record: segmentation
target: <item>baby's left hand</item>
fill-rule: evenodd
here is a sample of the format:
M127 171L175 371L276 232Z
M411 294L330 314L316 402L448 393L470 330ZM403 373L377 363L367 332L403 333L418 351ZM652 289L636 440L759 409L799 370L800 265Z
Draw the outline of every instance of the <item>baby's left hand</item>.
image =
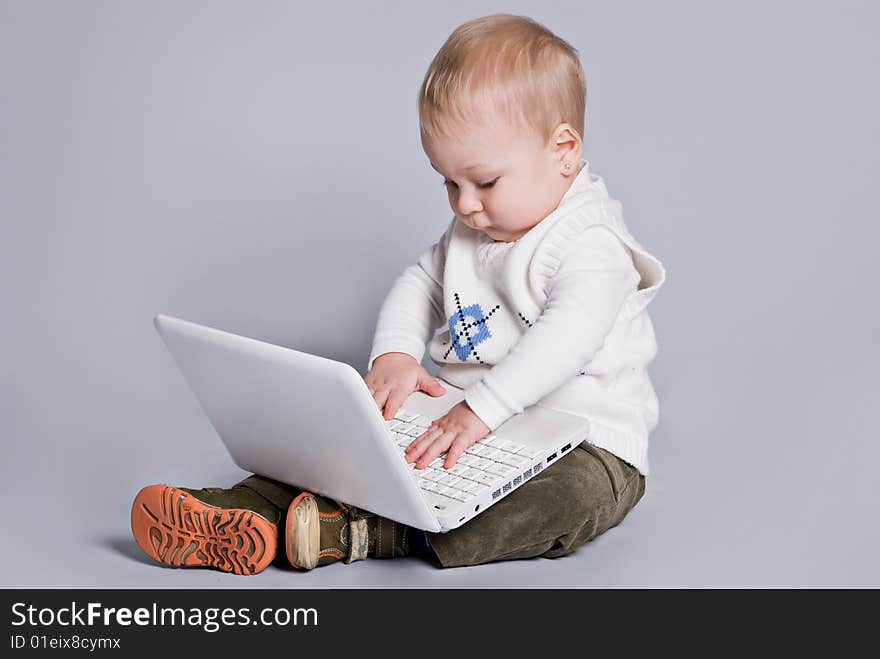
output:
M473 413L464 400L456 405L445 415L433 421L430 428L416 438L406 449L405 458L407 462L415 462L416 469L423 469L443 453L449 451L443 465L447 469L451 468L468 448L489 434L490 430L477 415Z

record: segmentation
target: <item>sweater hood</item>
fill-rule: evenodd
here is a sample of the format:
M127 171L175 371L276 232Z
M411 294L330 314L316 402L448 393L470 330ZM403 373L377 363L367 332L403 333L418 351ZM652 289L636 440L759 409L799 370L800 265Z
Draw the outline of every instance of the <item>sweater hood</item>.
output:
M625 224L621 202L610 197L603 178L591 172L587 160L581 159L582 168L556 209L542 224L549 223L534 253L533 262L537 267L532 269L529 276L531 285L536 288L553 277L558 270L565 254L580 234L592 226L601 225L614 232L632 251L633 263L640 276L639 288L624 304L629 315L636 315L651 301L666 278L665 270L661 262L644 248L632 235Z

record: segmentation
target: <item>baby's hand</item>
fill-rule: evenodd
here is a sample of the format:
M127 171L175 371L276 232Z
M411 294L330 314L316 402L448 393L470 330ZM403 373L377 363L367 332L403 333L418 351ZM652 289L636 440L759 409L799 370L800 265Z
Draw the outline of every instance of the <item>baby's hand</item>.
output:
M375 359L371 370L364 378L370 392L386 420L393 418L397 411L409 394L420 390L432 396L442 396L447 390L425 370L417 360L405 353L392 352L383 354Z
M414 462L417 469L424 468L443 453L449 451L443 465L447 469L453 467L461 455L471 446L489 434L491 429L475 414L471 410L464 400L456 405L444 416L432 422L431 427L415 439L405 451L406 462Z

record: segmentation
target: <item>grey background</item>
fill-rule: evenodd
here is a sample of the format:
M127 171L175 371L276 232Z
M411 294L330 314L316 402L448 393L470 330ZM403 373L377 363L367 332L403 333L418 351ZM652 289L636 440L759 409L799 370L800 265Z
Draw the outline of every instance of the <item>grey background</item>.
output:
M0 6L0 251L3 322L0 327L3 541L1 585L11 587L871 587L880 586L876 423L879 320L872 264L877 238L879 5L867 2L343 2L2 2ZM212 571L166 569L143 557L129 535L129 506L139 487L156 481L188 486L229 485L244 474L233 465L151 324L160 312L342 360L364 372L378 308L394 277L440 234L451 215L440 182L420 149L415 99L427 63L451 31L464 20L499 11L531 15L579 48L588 79L586 156L624 206L629 227L668 269L668 282L651 306L660 349L651 371L661 402L661 423L651 438L652 473L645 498L622 524L561 561L540 559L442 571L416 559L339 564L304 574L275 567L249 579Z

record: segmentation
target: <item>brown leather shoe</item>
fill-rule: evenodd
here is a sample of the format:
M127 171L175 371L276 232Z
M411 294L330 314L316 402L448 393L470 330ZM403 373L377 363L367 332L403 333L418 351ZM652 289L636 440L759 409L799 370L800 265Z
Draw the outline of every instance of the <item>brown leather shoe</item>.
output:
M326 497L317 496L304 490L291 503L287 511L285 541L287 558L291 565L298 569L307 570L343 559L349 562L367 557L367 541L366 520L362 519L352 524L349 507Z
M404 556L409 553L410 529L402 524L313 493L303 491L290 502L286 517L284 540L287 558L291 565L297 569L308 570L341 560L349 563L369 557L384 558Z

